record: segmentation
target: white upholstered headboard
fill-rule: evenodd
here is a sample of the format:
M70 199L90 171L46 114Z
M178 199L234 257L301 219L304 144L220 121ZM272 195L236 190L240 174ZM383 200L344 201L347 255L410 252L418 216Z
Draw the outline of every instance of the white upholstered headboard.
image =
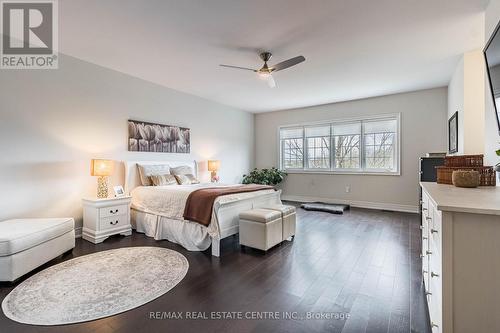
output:
M141 185L137 164L146 165L156 165L160 164L164 165L166 164L172 168L180 166L188 166L192 168L195 177L198 177L198 170L196 161L124 161L125 169L125 180L124 187L125 193L129 194L134 188Z

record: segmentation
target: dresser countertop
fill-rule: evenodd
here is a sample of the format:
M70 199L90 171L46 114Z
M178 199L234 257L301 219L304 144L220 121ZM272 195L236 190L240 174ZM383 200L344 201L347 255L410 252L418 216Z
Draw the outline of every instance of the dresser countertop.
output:
M434 202L438 210L444 211L494 215L500 215L500 187L486 186L475 188L459 188L452 185L439 184L432 182L420 182L420 184L424 190Z

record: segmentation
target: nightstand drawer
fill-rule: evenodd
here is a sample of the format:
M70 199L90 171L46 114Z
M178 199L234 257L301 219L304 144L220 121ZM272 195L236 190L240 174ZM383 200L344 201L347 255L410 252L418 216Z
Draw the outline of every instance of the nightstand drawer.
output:
M121 215L119 216L110 217L102 218L100 220L100 230L102 230L114 228L128 225L129 223L127 216L128 215Z
M116 206L112 206L101 208L99 210L99 214L100 218L112 217L121 215L125 215L128 213L128 209L129 209L128 205L114 205Z

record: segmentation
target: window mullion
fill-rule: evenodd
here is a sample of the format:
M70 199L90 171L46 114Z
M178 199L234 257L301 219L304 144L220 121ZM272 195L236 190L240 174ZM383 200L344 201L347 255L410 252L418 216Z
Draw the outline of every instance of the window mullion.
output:
M305 136L305 127L302 127L302 134L303 152L303 168L301 169L305 170L306 169L306 165L308 157L308 153L307 144Z
M364 121L361 121L361 125L360 142L360 166L362 171L365 171L366 167L365 158L365 149L364 126Z
M285 140L281 140L281 152L282 156L281 158L282 168L284 169L286 168L285 155L285 147L286 145Z
M328 147L329 153L329 161L330 165L329 166L329 170L333 170L334 156L332 152L333 151L332 136L332 124L330 124L329 127L330 128L329 133L329 149Z
M336 158L335 143L335 139L333 131L333 124L331 124L330 133L330 145L331 163L331 167L330 165L332 172L335 168Z
M279 145L280 149L280 153L279 162L280 169L285 169L283 160L284 158L284 152L283 145L284 147L283 140L280 139Z

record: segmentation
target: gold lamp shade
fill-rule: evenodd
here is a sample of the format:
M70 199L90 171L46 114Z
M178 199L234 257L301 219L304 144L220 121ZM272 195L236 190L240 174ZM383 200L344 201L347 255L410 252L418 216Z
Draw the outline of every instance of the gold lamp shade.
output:
M108 176L112 176L114 168L114 164L112 160L95 159L91 159L91 176L98 176L98 180L97 195L98 198L108 198Z
M218 160L209 160L208 163L208 171L215 172L219 170L220 166L220 161Z
M113 173L114 165L113 161L109 160L97 159L92 159L91 162L91 175L94 176L111 176Z

